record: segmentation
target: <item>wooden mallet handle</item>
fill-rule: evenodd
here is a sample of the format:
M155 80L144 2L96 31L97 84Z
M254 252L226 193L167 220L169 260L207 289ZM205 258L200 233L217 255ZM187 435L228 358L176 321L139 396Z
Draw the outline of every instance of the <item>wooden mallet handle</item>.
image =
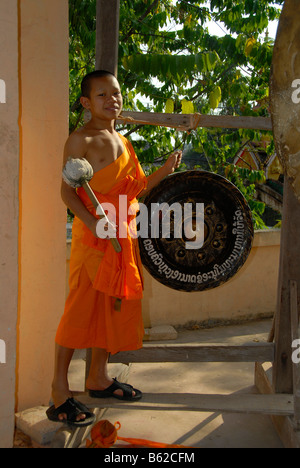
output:
M95 195L88 182L83 182L82 186L90 199L94 207L98 212L100 219L105 218L107 218L105 213L101 205ZM121 247L119 242L118 239L114 238L110 238L110 242L111 242L114 248L117 253L121 252ZM99 211L101 211L100 215Z

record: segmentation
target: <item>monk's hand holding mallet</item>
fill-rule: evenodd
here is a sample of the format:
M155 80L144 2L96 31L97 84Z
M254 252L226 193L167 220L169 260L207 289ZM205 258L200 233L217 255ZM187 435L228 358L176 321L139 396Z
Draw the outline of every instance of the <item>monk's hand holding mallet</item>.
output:
M81 187L84 189L92 203L100 219L106 218L105 219L109 227L112 224L109 220L101 205L95 195L89 184L89 182L92 178L94 174L93 169L90 163L84 158L69 158L66 164L63 169L62 175L63 179L67 184L73 188L77 188ZM113 246L116 252L121 252L121 247L117 238L111 237L109 239Z

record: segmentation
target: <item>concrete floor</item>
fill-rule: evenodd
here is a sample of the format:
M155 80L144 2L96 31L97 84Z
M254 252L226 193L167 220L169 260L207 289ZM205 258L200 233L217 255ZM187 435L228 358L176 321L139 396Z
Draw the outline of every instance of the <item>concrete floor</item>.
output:
M180 444L197 448L284 448L275 430L269 416L261 415L196 412L168 411L155 411L119 409L108 409L102 419L107 419L113 424L117 421L121 422L120 436L146 439L171 444ZM238 392L247 393L251 392L256 393L256 389L254 385L254 363L134 363L131 367L128 383L145 392L220 393L224 394ZM266 341L271 327L270 319L238 325L209 329L181 330L175 343L182 342L219 343L241 344ZM85 365L83 353L77 352L71 364L70 371L71 390L83 390ZM125 442L117 441L113 448L129 447ZM110 364L110 373L113 378L114 364Z

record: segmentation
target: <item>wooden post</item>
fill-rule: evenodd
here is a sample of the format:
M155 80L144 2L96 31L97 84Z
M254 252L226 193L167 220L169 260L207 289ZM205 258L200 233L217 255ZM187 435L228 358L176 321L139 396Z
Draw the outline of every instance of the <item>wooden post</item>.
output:
M273 388L275 392L292 393L293 389L293 378L291 316L291 296L290 281L294 281L297 285L297 303L299 307L300 273L299 263L300 259L300 212L299 171L300 131L297 125L300 117L300 107L298 99L295 99L295 85L300 75L299 46L300 22L300 2L296 0L286 0L283 7L277 33L273 54L270 82L270 105L276 151L285 172L285 180L281 237L281 249L277 307L275 321L275 359L273 369Z
M120 0L97 0L96 49L96 69L103 69L115 74L117 77L118 65L119 28L119 18Z
M290 280L294 280L300 286L300 279L299 257L300 247L300 204L296 196L292 187L291 181L286 175L285 180L282 227L280 265L277 308L275 320L275 359L273 369L273 388L276 393L293 393L293 365L291 357L292 351L291 342L292 344L290 308ZM298 289L298 305L299 303L299 287Z
M299 332L299 318L298 295L298 286L296 281L290 280L290 311L291 321L292 343L292 348L295 340L297 340L297 345L300 337ZM293 382L294 392L294 426L296 430L300 431L300 364L292 359L293 361Z

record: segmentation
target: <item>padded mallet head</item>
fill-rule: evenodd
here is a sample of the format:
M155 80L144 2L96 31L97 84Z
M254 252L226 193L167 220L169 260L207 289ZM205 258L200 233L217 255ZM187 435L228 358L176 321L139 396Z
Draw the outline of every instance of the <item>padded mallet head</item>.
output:
M84 183L88 182L92 179L93 175L93 169L90 163L84 158L79 159L69 158L63 170L62 175L64 181L70 186L74 188L81 187Z

